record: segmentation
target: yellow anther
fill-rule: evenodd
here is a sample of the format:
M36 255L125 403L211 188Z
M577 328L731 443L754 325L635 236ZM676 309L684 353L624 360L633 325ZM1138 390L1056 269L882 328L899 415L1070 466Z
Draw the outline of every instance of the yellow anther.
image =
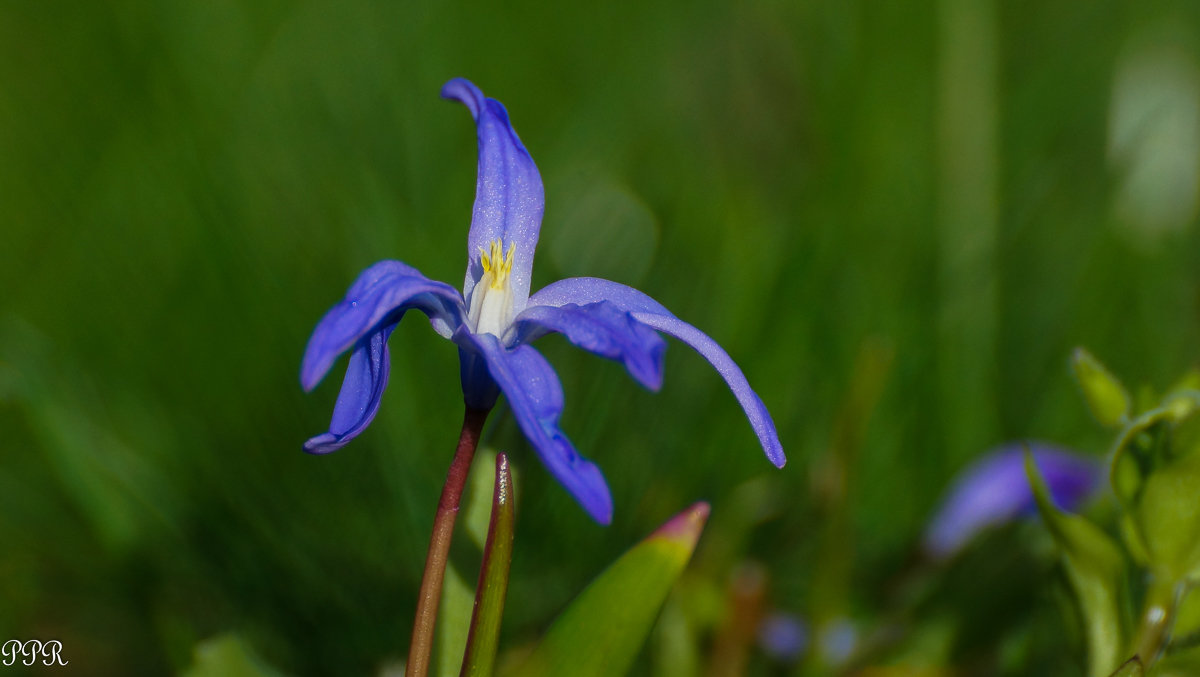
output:
M511 244L505 253L501 239L497 239L489 243L486 250L480 248L480 261L483 272L470 294L470 307L467 316L475 333L489 333L501 338L511 324L512 314L512 292L509 279L515 258L515 244Z
M494 289L503 289L507 284L507 277L511 272L515 255L515 243L511 243L506 254L503 249L503 244L499 238L490 242L488 251L480 250L480 260L485 276L490 273L492 276L490 280L490 287Z

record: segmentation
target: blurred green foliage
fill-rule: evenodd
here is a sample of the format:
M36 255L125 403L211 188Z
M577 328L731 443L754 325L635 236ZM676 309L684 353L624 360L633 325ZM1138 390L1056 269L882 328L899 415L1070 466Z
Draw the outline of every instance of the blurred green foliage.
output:
M702 656L720 632L730 572L750 558L769 572L760 603L829 623L850 618L869 644L874 630L905 629L892 660L999 674L1084 674L1084 641L1044 533L1020 527L993 535L912 591L913 545L951 475L991 444L1030 435L1101 453L1108 448L1070 378L1070 348L1085 344L1131 382L1163 388L1198 356L1200 263L1196 210L1200 148L1200 6L1183 0L861 2L811 1L434 4L364 0L48 3L0 2L0 553L0 638L59 638L76 674L162 674L186 670L199 646L227 647L291 674L374 674L402 660L430 522L461 417L456 351L412 317L392 336L392 382L371 430L328 458L303 455L299 444L327 424L339 376L305 396L296 381L309 330L366 264L395 257L452 284L462 273L475 174L475 135L466 113L436 97L444 80L464 75L504 103L546 181L547 210L534 287L564 276L599 273L639 287L724 344L771 409L791 463L781 472L767 464L733 399L701 358L672 347L662 393L644 393L615 366L543 341L567 393L564 429L608 474L617 511L612 528L597 527L538 466L511 420L495 415L486 437L520 469L517 535L501 646L523 647L606 565L669 516L702 497L714 506L687 595L667 606L694 634ZM667 674L659 644L634 669ZM742 665L756 675L782 671L755 652Z
M1118 513L1110 526L1120 531L1123 549L1090 520L1058 510L1027 446L1024 465L1036 499L1037 510L1061 552L1064 571L1069 578L1088 637L1088 674L1097 677L1143 674L1167 676L1194 673L1200 653L1196 648L1196 601L1190 593L1200 579L1200 502L1200 459L1197 434L1200 430L1200 372L1190 371L1155 403L1152 389L1144 389L1143 409L1131 418L1129 398L1122 383L1084 349L1077 348L1072 361L1081 389L1100 424L1119 428L1112 450L1108 472Z

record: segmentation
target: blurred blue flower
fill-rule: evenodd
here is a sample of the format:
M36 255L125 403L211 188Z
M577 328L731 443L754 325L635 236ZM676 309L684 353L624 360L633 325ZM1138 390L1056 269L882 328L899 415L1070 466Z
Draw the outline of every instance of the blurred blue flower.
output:
M760 622L757 633L758 644L767 655L780 662L788 664L795 663L809 646L809 630L803 619L793 614L777 612L769 615Z
M818 630L817 647L824 662L836 666L845 663L853 654L859 645L859 631L854 622L847 618L838 618L828 622Z
M1035 503L1025 470L1023 445L1010 445L991 452L961 471L926 530L923 541L926 552L939 559L951 556L985 528L1007 522L1035 511ZM1103 463L1101 459L1076 454L1044 444L1033 444L1031 450L1036 464L1046 481L1055 504L1063 510L1073 511L1099 488L1103 475Z
M503 391L519 425L548 470L598 522L609 523L613 506L606 482L596 465L579 455L558 426L564 397L555 371L529 342L555 331L577 346L602 357L621 361L634 379L653 391L662 384L665 343L657 331L674 336L698 351L722 376L741 404L769 459L780 468L786 461L772 419L736 364L713 339L677 318L652 298L630 287L597 278L570 278L551 284L530 296L530 276L545 201L539 171L509 123L505 108L465 79L453 79L442 88L442 97L464 103L476 121L479 146L477 189L467 246L468 261L462 293L398 261L382 261L367 268L318 324L308 344L301 368L301 382L306 392L317 385L341 353L353 350L328 432L307 440L305 450L323 454L340 448L364 430L375 417L389 374L387 339L407 310L416 309L428 316L435 331L459 346L461 382L467 407L489 410Z

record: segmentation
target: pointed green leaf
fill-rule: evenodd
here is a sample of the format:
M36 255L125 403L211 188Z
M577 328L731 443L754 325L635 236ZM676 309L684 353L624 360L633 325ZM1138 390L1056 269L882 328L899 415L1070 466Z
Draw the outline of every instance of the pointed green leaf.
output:
M459 540L461 558L452 556L447 566L442 597L439 607L434 673L435 677L456 677L461 672L476 595L469 584L471 578L459 571L473 571L477 561L473 557L476 548L480 554L484 550L492 512L496 458L497 454L493 449L481 445L470 468L456 530L465 535L469 545Z
M521 677L569 675L576 677L606 677L625 674L652 628L653 622L668 593L692 554L709 512L709 505L702 502L677 515L615 562L586 588L556 621L525 664L515 673Z
M472 465L464 498L464 506L459 516L463 531L479 552L483 551L490 526L493 505L495 470L497 452L491 448L481 446ZM513 491L516 492L520 482L518 469L510 464L508 472L512 481ZM515 492L512 498L515 506L516 496Z
M476 591L474 612L471 619L466 649L462 663L461 677L489 677L493 672L511 562L514 528L514 506L512 480L506 455L501 453L496 456L492 513L484 551L484 558Z
M1090 522L1079 516L1063 513L1054 506L1048 490L1031 454L1027 448L1025 464L1039 513L1062 552L1065 570L1078 599L1088 635L1089 661L1089 674L1096 676L1110 675L1122 657L1118 653L1124 645L1121 618L1124 591L1125 563L1118 549L1108 536Z
M1073 371L1093 415L1103 425L1113 427L1122 424L1129 415L1131 407L1130 397L1123 386L1098 360L1082 347L1078 347L1073 351L1071 362Z

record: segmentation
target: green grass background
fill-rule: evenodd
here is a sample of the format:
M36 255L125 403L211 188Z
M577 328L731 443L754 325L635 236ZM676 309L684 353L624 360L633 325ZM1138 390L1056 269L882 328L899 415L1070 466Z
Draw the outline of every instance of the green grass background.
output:
M437 98L442 82L463 75L503 103L545 178L547 207L533 286L590 273L635 285L725 345L773 412L790 464L773 470L719 377L684 345L671 345L662 392L645 393L619 369L549 337L538 344L558 370L566 393L565 431L607 474L617 509L612 527L597 527L546 474L509 418L493 417L487 442L510 452L522 482L505 645L528 643L605 564L673 513L702 498L715 508L697 567L720 590L736 561L761 561L771 579L767 605L817 619L847 616L868 630L901 606L893 590L945 485L971 459L1006 439L1044 438L1100 454L1108 440L1090 420L1066 368L1070 348L1083 344L1130 382L1163 388L1199 357L1200 253L1193 202L1160 233L1122 207L1132 170L1111 151L1121 65L1167 45L1183 127L1148 114L1134 145L1157 131L1187 158L1188 96L1200 87L1200 10L1190 2L803 1L430 4L365 0L41 3L4 0L0 15L0 638L59 638L76 674L158 674L184 670L198 641L233 632L269 662L292 674L372 674L403 656L432 513L461 419L456 350L414 315L392 336L392 378L376 423L348 448L324 458L303 454L300 443L326 426L341 373L307 396L298 387L299 360L312 326L367 264L394 257L458 286L472 201L477 147L467 111ZM905 649L926 662L1015 674L1080 670L1080 635L1055 587L1051 553L1038 553L1025 579L986 558L967 558L942 576L944 602L903 622L953 640ZM1142 187L1150 206L1180 200L1154 190L1178 181L1194 201L1196 176L1152 163ZM1004 584L1022 591L992 615L972 597ZM669 675L652 642L637 670ZM784 674L754 653L754 674Z

